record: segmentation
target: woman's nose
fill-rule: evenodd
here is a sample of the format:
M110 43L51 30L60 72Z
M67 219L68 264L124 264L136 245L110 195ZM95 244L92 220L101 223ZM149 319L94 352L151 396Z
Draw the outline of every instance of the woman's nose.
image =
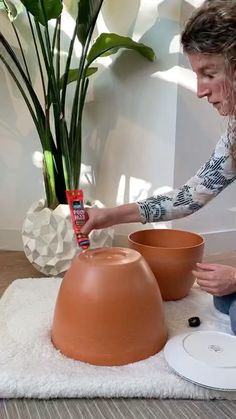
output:
M198 98L202 98L206 96L209 96L210 91L209 87L205 84L199 81L198 80L197 87L197 94Z

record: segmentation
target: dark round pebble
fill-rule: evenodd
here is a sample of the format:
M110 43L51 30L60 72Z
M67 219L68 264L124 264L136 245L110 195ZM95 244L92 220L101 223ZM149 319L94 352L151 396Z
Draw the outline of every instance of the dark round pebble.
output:
M192 327L198 327L201 323L200 318L198 317L192 317L188 319L189 326Z

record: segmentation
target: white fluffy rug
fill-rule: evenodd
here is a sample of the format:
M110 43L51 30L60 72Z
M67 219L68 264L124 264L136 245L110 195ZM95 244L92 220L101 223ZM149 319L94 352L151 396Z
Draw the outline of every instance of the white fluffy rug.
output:
M8 288L0 301L0 398L27 397L43 398L60 397L126 397L216 399L223 399L236 400L236 392L225 392L209 390L191 383L181 378L170 370L163 356L163 351L143 361L119 367L99 367L72 360L63 356L59 351L55 350L50 340L50 330L55 302L61 279L57 278L48 278L15 280ZM203 323L195 330L217 330L231 333L228 316L218 313L213 307L211 297L194 287L189 296L177 302L168 302L164 303L165 312L168 325L169 337L189 331L188 318L194 316L199 316Z

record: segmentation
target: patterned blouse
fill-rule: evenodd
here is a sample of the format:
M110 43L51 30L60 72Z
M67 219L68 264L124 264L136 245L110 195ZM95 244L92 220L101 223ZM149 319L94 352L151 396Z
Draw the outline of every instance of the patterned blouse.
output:
M200 209L236 179L236 163L231 154L231 145L235 140L227 131L220 139L216 146L214 151L208 161L199 169L197 173L182 186L170 192L150 197L137 203L144 223L181 218L189 215Z

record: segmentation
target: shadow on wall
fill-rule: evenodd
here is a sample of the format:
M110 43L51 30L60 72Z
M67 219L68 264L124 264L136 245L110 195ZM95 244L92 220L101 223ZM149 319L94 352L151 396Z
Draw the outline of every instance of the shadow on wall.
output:
M22 114L16 111L13 100L6 100L10 95L10 91L15 95L17 89L12 82L12 88L9 89L9 82L1 66L0 68L0 96L1 100L0 123L1 136L0 163L0 177L1 181L0 194L6 198L1 200L1 214L4 214L3 220L3 224L0 223L0 228L6 228L7 225L12 229L17 228L22 222L22 216L25 212L25 204L28 200L29 205L35 200L39 198L38 194L41 189L43 197L44 196L43 187L43 176L42 169L37 169L33 164L29 174L30 161L38 143L37 151L40 147L39 141L33 125L30 126L31 120L28 114L28 109L21 103ZM33 185L29 196L27 192L32 184ZM20 128L25 125L25 130ZM26 112L27 118L23 117ZM29 182L29 175L30 177L30 185Z
M27 107L18 88L12 78L6 71L2 63L0 64L0 96L1 100L0 123L1 136L0 165L1 189L13 194L7 187L10 184L14 190L15 197L18 208L22 199L22 185L27 185L29 177L27 170L33 154L37 150L41 150L40 142L34 125ZM32 84L38 86L38 97L41 98L41 86L37 84L38 70L37 60L32 58L32 46L33 42L26 17L22 13L14 23L20 35L23 48L31 77ZM24 65L19 47L13 30L8 18L1 14L1 28L16 55L24 68ZM33 167L34 173L30 173L31 179L38 179L37 184L40 184L42 180L42 170L40 170L40 180L38 177L37 169ZM10 58L2 47L1 52L8 63ZM17 69L12 67L17 74ZM18 111L20 105L21 113ZM16 101L11 100L12 96ZM17 103L18 99L21 102Z
M15 110L13 106L13 102L9 100L5 100L3 104L3 98L8 98L10 93L7 85L7 81L6 76L1 66L0 69L0 97L2 100L1 112L0 117L1 139L0 166L1 189L3 188L6 181L7 183L7 178L12 170L16 169L19 163L19 160L21 156L21 147L17 140L20 138L21 134L15 123L17 120L17 115Z
M35 167L32 162L32 156L36 150L41 150L40 142L29 112L18 88L8 73L4 70L3 65L0 65L0 96L1 100L0 113L0 124L1 138L0 161L1 195L8 198L2 201L1 210L4 215L1 228L6 228L7 225L11 229L17 228L22 222L22 216L25 212L25 207L27 201L29 206L35 200L39 198L38 194L42 191L41 196L44 196L42 169ZM30 59L32 56L32 40L26 19L25 15L20 15L18 20L14 21L16 26L21 35L21 39L32 80L33 84L39 87L37 96L41 97L41 90L37 83L38 71L37 61ZM16 55L23 64L19 47L14 32L8 19L3 15L1 15L1 28L6 36ZM9 60L5 52L1 48L1 53ZM14 97L14 101L10 98ZM30 189L30 193L26 192Z
M105 195L109 200L106 205L115 205L121 176L125 174L126 182L124 201L128 203L130 195L130 177L139 178L150 184L150 169L158 166L157 175L159 171L168 172L168 163L162 154L156 155L151 148L149 137L156 137L158 142L163 142L171 147L173 140L173 132L163 125L162 119L168 119L167 113L172 106L176 107L177 83L168 81L162 80L154 73L168 71L179 64L180 51L170 53L170 46L174 38L179 35L179 22L178 9L172 0L165 0L157 6L157 16L151 28L144 34L140 40L153 48L157 56L156 62L150 63L129 51L125 51L115 58L109 68L99 72L93 86L93 100L86 104L86 111L84 129L84 163L92 168L93 192L97 197ZM191 15L194 9L188 2L184 2L186 14ZM176 113L171 111L169 121L171 125L176 124ZM150 187L149 194L162 185L157 182ZM127 142L133 161L130 165L130 156L126 154ZM135 22L138 9L133 13L131 21ZM145 150L140 154L140 145L145 142ZM140 82L144 84L143 92L137 88ZM128 139L126 133L127 121L129 122ZM149 133L148 138L143 137L144 133ZM110 186L109 176L113 178ZM107 14L107 21L111 10ZM185 68L186 64L180 63ZM141 188L140 195L144 192ZM139 195L134 198L139 200ZM118 4L114 3L118 9ZM171 15L171 19L166 17ZM121 157L121 161L117 161Z
M127 0L107 0L103 3L102 10L102 15L103 19L108 31L113 32L120 34L125 34L129 36L133 36L135 26L138 16L141 4L141 0L129 0L127 3Z
M33 41L29 27L27 18L22 12L14 22L14 24L20 36L21 41L28 67L31 78L32 84L35 85L38 74L38 63L36 59L32 59L32 48L34 51ZM4 35L11 46L18 59L24 69L24 65L20 49L14 32L11 24L8 18L4 14L0 14L1 29ZM10 80L11 92L14 98L18 98L22 99L22 95L10 76L8 74L8 79ZM9 57L5 50L2 47L1 52L7 61L9 62ZM41 85L38 91L39 97L42 97L41 90ZM1 71L4 66L1 62Z

